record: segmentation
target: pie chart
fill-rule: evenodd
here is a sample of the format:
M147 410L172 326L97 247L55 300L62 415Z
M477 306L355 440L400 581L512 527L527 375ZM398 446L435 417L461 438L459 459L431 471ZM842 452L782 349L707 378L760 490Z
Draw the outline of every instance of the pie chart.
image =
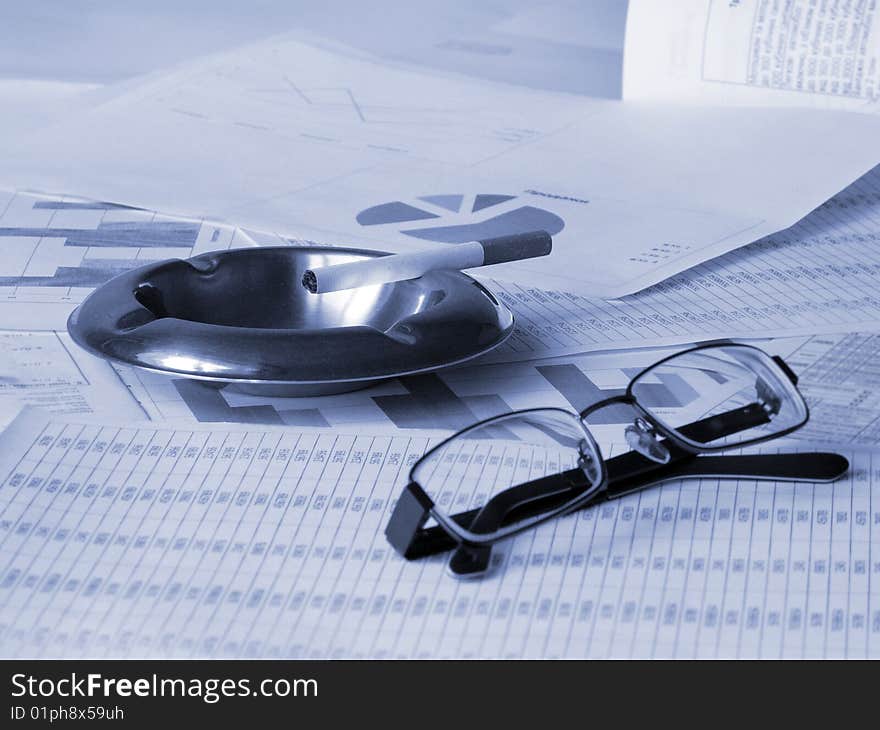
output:
M355 218L361 226L394 226L402 234L416 238L437 242L454 244L543 229L552 236L558 234L566 225L561 217L545 209L523 203L514 195L481 193L474 195L456 194L426 195L409 202L398 200L380 204L363 210Z

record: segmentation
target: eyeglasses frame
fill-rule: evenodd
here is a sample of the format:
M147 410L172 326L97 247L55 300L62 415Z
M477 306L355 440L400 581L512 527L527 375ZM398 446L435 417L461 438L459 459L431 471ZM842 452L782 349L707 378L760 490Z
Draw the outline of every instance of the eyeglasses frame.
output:
M386 537L397 552L407 559L421 557L417 539L431 517L458 545L476 548L484 547L525 531L545 522L582 508L608 486L607 459L603 456L586 421L589 415L612 405L628 405L657 433L663 436L663 446L674 447L677 461L700 454L711 454L735 448L739 449L785 436L802 427L809 419L809 407L797 388L798 377L781 357L769 355L758 347L736 343L707 343L673 353L644 368L631 379L625 393L596 402L579 412L555 407L525 409L486 418L458 431L429 449L410 469L408 482L395 506L385 531ZM543 513L491 533L476 533L437 507L414 477L419 466L450 443L472 431L511 416L556 411L575 420L589 441L592 449L599 457L600 477L579 496ZM694 352L731 347L752 350L776 365L791 383L805 415L801 421L778 432L745 440L732 445L709 446L681 437L676 433L696 424L733 413L745 418L752 405L708 418L673 430L661 422L639 403L632 389L644 375L670 361ZM578 471L585 479L584 470L577 468L543 478L576 480ZM648 475L664 465L649 463L643 471ZM512 485L506 492L523 485ZM478 518L485 505L477 511Z

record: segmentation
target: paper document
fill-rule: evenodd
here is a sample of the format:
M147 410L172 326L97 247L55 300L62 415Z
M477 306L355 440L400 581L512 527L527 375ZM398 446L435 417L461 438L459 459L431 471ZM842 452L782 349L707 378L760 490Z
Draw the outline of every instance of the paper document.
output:
M93 100L96 92L100 87L93 83L41 80L25 78L0 78L0 105L8 111L0 117L0 134L5 138L15 137L59 120L63 115L81 107Z
M317 434L309 431L171 430L165 426L106 426L57 422L29 412L0 438L0 652L3 656L158 657L558 657L863 657L880 655L879 607L871 550L876 541L877 452L843 451L853 462L852 476L832 485L707 480L671 483L553 522L498 547L498 571L475 583L450 578L441 559L407 562L395 555L381 534L408 467L430 442L423 436Z
M238 227L198 220L174 218L149 211L88 199L5 192L0 189L0 329L49 330L64 328L69 314L93 289L123 271L172 257L184 258L213 250L253 245L253 241Z
M509 86L403 66L331 44L279 38L197 61L129 88L86 112L71 115L55 128L8 142L0 183L129 203L175 214L222 219L250 227L329 242L398 251L445 245L526 230L545 229L555 237L552 256L498 267L489 275L539 287L599 296L619 296L645 287L689 267L789 226L880 161L880 120L872 115L798 108L691 106L669 103L618 102Z
M880 335L873 333L850 333L778 340L767 344L767 350L781 355L800 377L799 386L807 401L811 414L810 422L796 435L808 439L843 442L880 447Z
M634 295L608 302L559 291L546 291L520 283L496 281L488 283L516 315L518 327L508 342L489 356L491 360L507 360L549 357L599 349L676 344L725 337L767 337L877 329L880 325L880 185L880 168L871 171L790 229L697 266Z
M339 12L328 11L325 5L301 5L296 8L296 26L396 62L404 61L429 68L535 88L614 98L621 98L624 34L627 12L626 0L558 0L536 3L530 0L506 0L502 3L447 2L443 4L394 0L375 0L369 4L347 3L345 9L346 23L339 23Z
M398 378L363 390L335 395L315 397L274 397L241 393L235 386L219 387L215 384L168 376L116 365L119 377L153 420L178 420L207 423L222 422L286 425L297 427L387 429L461 429L485 418L518 409L553 407L581 410L589 404L622 391L636 372L673 351L642 350L601 354L581 355L551 360L468 366ZM707 382L696 373L697 382L657 383L648 399L651 405L671 409L688 408L699 411L700 393L716 395L717 383ZM609 426L621 427L620 413L609 420Z
M0 331L0 428L6 427L24 405L33 406L55 414L77 415L97 413L112 413L116 418L138 420L149 417L107 361L90 355L74 344L66 332L44 332Z
M760 337L871 329L880 324L880 306L873 294L880 289L880 249L874 244L880 235L880 168L874 169L790 229L682 273L656 287L619 300L606 301L557 290L545 290L522 283L487 279L487 284L514 312L518 326L510 341L489 356L496 361L551 357L591 350L638 346L660 346L729 336ZM261 232L246 233L236 227L162 218L142 211L121 210L96 201L67 202L63 211L46 208L63 204L21 194L8 202L0 221L0 271L7 274L5 283L0 275L0 327L37 330L63 328L69 312L94 285L129 267L168 257L185 257L217 248L251 245L306 245L310 242Z
M661 4L653 0L630 0L625 40L624 99L675 99L697 103L796 106L880 113L880 13L876 2L851 2L847 0L733 0L677 0Z
M285 425L294 427L384 429L460 429L486 418L519 409L551 407L580 411L595 402L622 393L636 374L681 347L573 355L548 360L474 365L395 379L360 391L329 396L292 398L247 394L235 388L115 366L119 377L152 421ZM772 354L781 355L800 378L798 387L810 406L811 421L791 438L880 447L880 333L849 333L752 342ZM641 392L644 403L672 421L681 422L685 412L694 421L709 411L718 398L718 385L695 372L691 379L660 380ZM622 438L622 427L631 421L632 413L611 411L603 416L604 423L592 425L598 436L613 440Z

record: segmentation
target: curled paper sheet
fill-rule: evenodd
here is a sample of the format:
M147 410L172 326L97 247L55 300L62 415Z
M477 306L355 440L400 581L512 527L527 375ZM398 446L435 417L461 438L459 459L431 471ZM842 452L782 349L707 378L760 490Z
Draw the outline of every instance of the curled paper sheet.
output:
M812 104L802 92L747 96L749 106L699 95L686 104L672 87L645 100L634 81L629 99L614 101L522 88L405 66L313 38L280 37L199 60L130 85L92 109L71 114L55 127L8 143L0 184L80 194L190 216L222 218L257 229L395 252L448 245L527 230L546 229L555 239L551 257L496 266L490 277L591 296L614 297L634 292L711 258L791 225L880 162L880 117L861 101L844 96L840 104ZM644 63L653 67L663 47L627 41L625 68L633 80ZM650 3L634 3L628 22L632 33L643 32L642 14L654 15ZM747 47L738 34L754 32L731 16L728 26L737 41L726 54ZM693 21L677 12L656 27L659 39L675 20ZM865 60L876 50L876 34L865 32ZM716 45L728 37L716 32L706 41ZM847 20L855 34L860 16ZM758 1L737 4L746 12Z

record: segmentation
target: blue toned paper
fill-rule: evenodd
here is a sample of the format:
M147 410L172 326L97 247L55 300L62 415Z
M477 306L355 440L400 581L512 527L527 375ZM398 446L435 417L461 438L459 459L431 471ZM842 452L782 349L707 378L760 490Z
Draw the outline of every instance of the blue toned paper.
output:
M747 480L698 480L664 485L561 519L499 546L495 575L483 581L460 582L448 576L442 559L408 562L396 556L381 534L409 466L431 442L427 435L335 434L293 429L173 428L162 424L118 425L63 422L26 412L0 439L0 656L106 657L880 657L880 596L873 553L878 548L877 452L842 449L854 465L850 476L833 485L759 483Z

